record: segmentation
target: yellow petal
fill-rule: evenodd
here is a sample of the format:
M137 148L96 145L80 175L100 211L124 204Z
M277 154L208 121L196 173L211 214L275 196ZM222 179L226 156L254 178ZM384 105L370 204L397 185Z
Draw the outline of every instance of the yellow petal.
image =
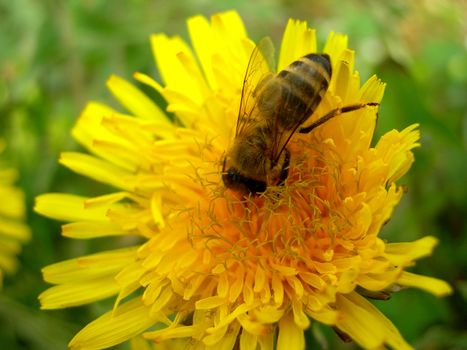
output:
M229 57L228 64L239 63L242 65L241 72L242 76L246 67L247 57L247 53L243 46L243 41L246 37L246 33L241 19L235 11L230 11L212 16L212 26L203 16L197 16L193 17L188 20L188 29L192 43L207 80L212 90L216 90L221 87L219 83L214 62L214 57ZM239 59L233 59L228 55L238 55Z
M365 102L376 102L380 103L383 97L386 85L386 84L381 82L376 75L371 76L363 85L360 89L359 94L358 100Z
M254 317L251 317L246 314L241 314L237 316L237 320L241 325L244 331L252 335L258 336L260 335L264 335L268 330L268 326L262 323L255 320Z
M378 291L382 290L386 288L391 284L395 283L400 273L400 269L393 269L395 270L383 272L379 274L367 274L369 275L362 274L358 277L357 282L358 285L368 290L373 291Z
M213 327L208 328L207 331L209 333L214 333L220 329L228 325L234 321L238 316L247 312L252 309L253 309L258 306L258 302L252 305L242 304L238 306L229 314L225 316Z
M364 348L370 349L379 348L386 344L390 345L394 349L408 350L412 348L402 337L391 321L384 316L379 310L363 297L356 293L351 293L346 295L338 294L337 303L337 308L341 314L336 324L339 329L348 335L355 341Z
M17 241L19 240L14 240L0 235L0 256L3 254L16 254L20 252L21 250L21 244Z
M144 119L153 120L165 121L169 122L166 116L153 101L133 85L124 79L114 75L112 75L107 82L108 87L114 95L120 102L124 106L133 114Z
M234 349L234 346L237 340L238 333L240 329L240 324L236 323L230 326L225 333L221 338L216 341L209 342L207 339L208 338L215 335L214 334L203 339L203 342L207 344L206 350L230 350Z
M414 287L422 289L435 295L438 297L440 297L452 294L452 288L446 282L436 278L425 276L423 276L404 271L400 276L397 282L404 286Z
M300 272L299 276L305 283L314 288L318 290L322 290L326 285L326 284L321 277L317 274L304 271L305 272Z
M196 83L192 76L188 73L182 63L177 57L182 52L184 56L194 60L193 54L191 50L181 38L177 37L168 37L164 34L155 34L150 37L152 49L160 75L167 86L174 90L183 92L185 87L196 88ZM187 90L194 92L196 101L201 97L199 89L198 91Z
M108 277L95 280L89 280L72 283L63 284L49 288L39 296L42 309L55 309L81 305L91 303L108 297L117 294L120 288L113 277Z
M264 288L266 281L266 274L263 268L259 266L256 269L255 279L253 291L256 293L259 293Z
M151 304L150 313L152 315L157 315L170 301L174 293L171 287L169 286L168 286L164 288L163 287L162 291L152 305Z
M338 291L339 292L344 294L349 293L355 289L356 284L356 280L359 274L359 272L356 268L352 268L342 273L339 278Z
M90 279L96 279L103 276L114 275L124 267L136 259L136 252L138 247L130 247L111 251L98 253L64 261L47 266L42 271L44 280L50 283L58 284L75 282Z
M351 67L350 63L346 61L338 61L336 65L336 71L332 73L332 83L334 86L334 93L342 99L343 105L349 104L349 100L347 99L348 93L350 89L349 82L353 73L353 67Z
M211 18L212 27L215 38L214 42L219 43L216 54L213 56L214 70L228 68L225 72L229 70L232 75L230 80L238 83L239 73L243 79L246 65L253 47L250 40L247 36L242 20L236 11L226 11L228 12L214 14ZM223 62L220 66L216 65L215 58L220 58Z
M413 242L393 243L387 243L385 250L386 255L390 260L400 264L402 258L404 262L405 262L419 259L426 256L430 255L432 252L434 247L437 245L438 241L435 237L431 236L427 236Z
M380 156L388 165L388 169L387 182L390 183L397 180L407 172L414 160L414 156L411 150L416 147L421 146L418 142L420 138L420 132L418 129L418 124L413 124L400 132L393 130L383 135L376 145L376 150L380 152Z
M242 291L244 279L244 269L242 265L239 266L242 266L238 268L237 273L233 282L230 286L229 291L229 302L234 303L237 299L241 293Z
M66 237L78 239L85 239L101 237L110 236L118 236L127 235L129 232L124 230L120 227L121 226L111 222L106 223L100 222L99 223L93 222L87 222L82 221L78 222L75 222L63 225L62 228L62 235Z
M277 70L280 71L299 58L307 54L316 52L316 33L314 29L310 29L305 21L301 21L289 19L283 36L280 50Z
M140 334L157 322L155 318L150 316L148 308L142 304L140 298L136 298L119 306L115 312L108 312L89 324L78 333L71 341L69 345L71 349L100 349L110 347L116 345Z
M101 123L104 116L108 116L115 115L117 112L113 109L103 104L95 102L89 102L81 113L81 114L76 124L72 130L72 134L75 139L88 149L92 149L92 144L97 135L101 136L103 138L116 138L109 131L102 127Z
M93 102L89 102L81 114L75 126L72 130L72 134L75 139L90 151L96 155L126 170L134 171L138 166L133 159L133 162L124 158L113 149L109 149L101 146L101 143L117 145L123 149L132 147L131 140L126 140L118 136L108 128L103 125L103 119L118 115L116 111L105 105Z
M156 192L152 194L151 203L151 211L154 222L161 229L165 227L165 222L162 213L162 201L161 194L157 192Z
M66 194L51 193L38 196L36 199L36 203L34 209L37 212L48 217L63 221L80 221L103 222L109 221L105 214L107 214L108 208L104 207L90 208L85 208L85 201L87 198L74 195Z
M242 329L242 332L240 336L240 350L256 350L257 348L258 337L257 336L250 333L244 329Z
M305 348L305 340L304 333L303 329L296 325L292 316L294 315L288 314L279 321L279 329L277 341L277 350L300 350Z
M254 317L258 322L265 323L275 323L279 321L282 317L284 313L284 309L282 308L267 305L257 309L253 311L254 313Z
M155 90L161 94L164 88L156 81L151 77L143 73L137 72L133 74L133 77L138 81L146 85L151 87Z
M177 326L175 327L169 327L154 331L144 333L144 337L147 339L150 339L156 342L166 341L166 339L179 338L192 337L196 335L200 332L199 326Z
M329 307L325 307L318 310L312 310L307 308L306 313L315 320L324 324L331 325L335 325L337 322L339 315L339 313L335 310L334 310Z
M194 16L188 20L188 28L193 46L202 68L210 87L214 90L218 88L217 82L214 75L212 64L213 47L211 46L213 35L209 23L204 16Z
M267 334L258 338L258 340L260 347L261 350L274 350L276 341L275 342L276 336L274 332L271 332Z
M16 219L23 219L25 211L24 196L23 192L19 189L11 187L10 176L12 181L16 176L14 170L4 170L0 168L0 198L8 198L7 202L4 200L0 202L0 216L4 216ZM2 186L1 180L5 182L7 186Z
M23 223L19 221L4 218L0 217L0 235L2 235L9 238L18 240L23 242L28 241L31 235L29 227Z
M233 11L228 11L217 13L212 16L212 26L215 31L223 38L229 38L228 42L232 42L237 43L238 39L245 38L247 34L243 22L241 18L237 12L232 10Z
M303 310L303 305L300 301L294 300L293 299L292 305L292 309L293 313L294 321L295 324L302 329L306 329L308 328L310 324L310 320L309 319Z
M197 301L195 304L196 309L201 309L199 310L206 309L212 309L224 304L226 302L225 298L217 296L212 296Z
M341 56L348 47L348 36L338 33L330 32L324 48L322 52L328 53L330 57L335 58L334 61L331 62L334 68Z
M109 184L115 187L129 191L135 190L129 181L128 181L130 173L119 167L97 158L86 154L71 152L63 152L60 157L59 162L70 169L77 173L103 183Z

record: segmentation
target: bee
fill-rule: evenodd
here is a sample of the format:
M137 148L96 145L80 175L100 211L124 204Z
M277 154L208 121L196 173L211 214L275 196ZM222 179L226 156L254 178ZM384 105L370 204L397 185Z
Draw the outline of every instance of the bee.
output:
M293 62L275 75L272 71L273 46L269 38L263 38L253 51L248 64L243 84L235 137L232 145L225 157L223 163L222 180L226 187L246 195L250 194L255 195L264 191L271 185L283 185L288 176L291 155L286 146L295 132L308 133L339 114L350 112L371 105L378 105L378 103L361 103L333 109L307 126L303 125L319 105L328 89L332 74L332 67L329 55L325 54L310 53Z

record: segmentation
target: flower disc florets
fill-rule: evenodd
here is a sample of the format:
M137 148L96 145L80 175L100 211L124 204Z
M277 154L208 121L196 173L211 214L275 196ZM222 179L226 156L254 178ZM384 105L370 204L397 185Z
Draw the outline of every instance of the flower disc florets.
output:
M290 155L289 172L284 184L268 187L264 193L245 196L224 187L222 180L223 160L234 138L243 78L254 44L246 35L242 22L234 11L213 16L211 22L199 16L188 21L193 50L179 38L156 35L151 38L163 85L140 73L134 75L138 80L156 89L167 101L172 120L135 87L117 76L109 80L109 88L132 115L125 115L100 104L92 103L84 110L73 131L73 136L96 156L64 152L60 162L75 171L118 188L119 192L94 198L57 194L44 195L38 198L36 210L51 217L70 222L63 227L63 235L76 238L138 235L143 242L133 247L90 255L49 266L44 269L44 279L56 285L40 295L43 309L78 305L116 295L115 307L80 331L70 343L72 348L105 348L139 335L158 343L181 338L193 348L255 349L258 344L264 349L303 349L304 331L313 320L330 325L351 337L364 348L377 348L386 345L399 349L410 348L395 328L363 295L378 295L395 285L420 287L438 295L449 293L449 287L441 281L403 271L421 257L429 254L437 241L430 236L411 243L388 244L377 236L404 192L396 182L410 167L413 161L412 149L418 146L419 133L415 124L401 131L392 130L371 146L378 107L368 106L336 117L307 134L296 134L287 145ZM335 108L358 103L380 104L385 86L374 76L361 86L358 74L353 70L354 52L348 49L346 36L332 33L322 51L330 55L333 73L326 95L309 120L315 120ZM290 20L285 31L280 50L277 72L306 53L317 52L315 33L303 22Z

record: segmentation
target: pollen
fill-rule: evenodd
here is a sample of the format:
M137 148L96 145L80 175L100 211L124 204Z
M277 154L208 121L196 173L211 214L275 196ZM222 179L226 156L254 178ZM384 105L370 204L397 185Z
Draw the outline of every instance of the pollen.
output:
M411 348L394 326L365 296L395 292L395 286L420 288L441 297L452 291L444 281L407 272L419 258L430 255L437 241L431 236L413 242L389 243L378 236L405 192L399 181L414 161L413 149L419 146L418 124L388 132L378 140L373 140L378 108L382 102L385 86L375 75L361 85L359 75L353 70L355 53L347 47L346 35L331 33L322 50L317 49L315 33L305 22L290 20L286 27L279 52L279 70L309 53L322 52L328 56L333 72L326 92L305 125L311 125L329 112L346 106L359 105L363 107L334 117L306 134L294 133L287 144L290 159L287 176L282 183L268 185L264 192L246 194L226 187L222 180L224 159L235 138L244 78L255 44L249 39L238 13L231 11L213 15L211 21L199 15L188 20L191 47L180 38L157 34L150 38L162 82L158 82L143 73L134 74L136 79L154 89L167 101L170 117L130 82L115 76L109 78L108 87L125 108L124 113L93 101L85 108L72 131L74 137L86 149L85 153L63 153L59 162L77 173L114 187L116 191L102 196L85 197L69 194L45 194L37 197L35 210L43 215L65 222L63 236L84 239L98 237L131 237L132 246L71 259L43 268L44 279L53 286L40 295L41 308L52 309L75 306L113 297L114 307L83 328L70 342L71 349L111 347L139 336L151 342L206 348L231 349L280 348L305 349L304 331L314 322L327 324L368 350L390 346L396 350Z

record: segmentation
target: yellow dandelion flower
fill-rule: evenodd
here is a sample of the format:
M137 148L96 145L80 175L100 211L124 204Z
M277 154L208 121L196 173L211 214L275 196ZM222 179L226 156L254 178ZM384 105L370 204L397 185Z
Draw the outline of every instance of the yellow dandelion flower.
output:
M29 240L30 236L30 231L23 221L25 213L24 193L20 190L12 185L16 181L17 175L16 170L8 167L0 163L0 253L0 286L1 286L3 274L11 274L15 272L18 266L18 262L16 256L21 250L21 244ZM0 139L0 153L2 153L6 145Z
M377 106L381 101L385 85L374 76L361 86L358 73L354 71L354 52L347 48L347 36L331 33L322 51L331 57L332 75L327 92L310 120L315 120L333 109L348 105L371 104L330 120L308 134L295 133L287 146L291 155L286 183L268 187L264 193L241 196L234 190L226 189L222 180L223 160L234 139L244 76L255 44L249 39L237 12L215 14L210 21L198 16L187 20L192 49L181 39L160 34L150 37L163 85L140 73L134 75L137 80L156 89L168 102L169 117L136 87L124 79L112 75L107 86L128 112L123 113L96 102L88 103L73 130L73 135L91 154L69 152L61 154L60 163L76 172L115 187L117 192L92 198L66 194L46 194L37 198L36 212L65 222L62 235L78 239L130 235L140 237L141 244L73 259L45 267L44 280L55 285L39 296L43 310L80 305L115 296L114 308L84 327L70 342L70 347L77 349L105 348L141 336L156 343L177 342L198 349L257 349L303 349L305 345L304 331L315 321L329 325L367 349L389 346L396 349L410 349L398 331L364 296L382 297L399 287L417 287L439 296L450 293L450 288L445 282L405 271L418 259L429 255L437 242L429 236L411 243L387 243L377 236L404 192L396 182L410 167L414 159L411 149L418 146L419 132L416 125L385 134L375 145L371 145L376 120ZM306 54L317 52L315 33L305 22L290 20L283 36L277 67L279 71Z

